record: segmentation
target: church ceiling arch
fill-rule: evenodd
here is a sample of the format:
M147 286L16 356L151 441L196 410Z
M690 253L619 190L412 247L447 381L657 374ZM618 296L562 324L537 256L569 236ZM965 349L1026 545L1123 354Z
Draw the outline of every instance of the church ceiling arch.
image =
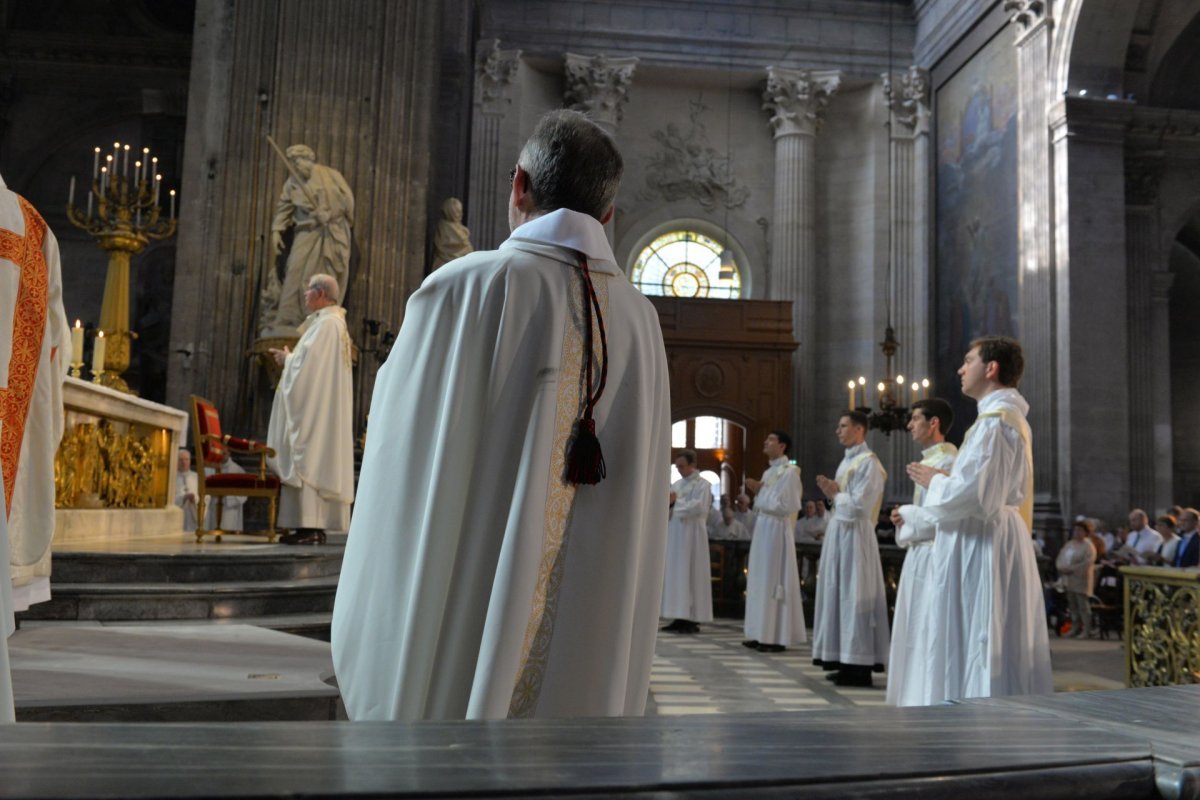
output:
M1091 94L1125 96L1124 77L1127 52L1139 9L1139 3L1128 0L1066 0L1056 12L1056 34L1052 60L1052 95L1077 94L1082 88Z

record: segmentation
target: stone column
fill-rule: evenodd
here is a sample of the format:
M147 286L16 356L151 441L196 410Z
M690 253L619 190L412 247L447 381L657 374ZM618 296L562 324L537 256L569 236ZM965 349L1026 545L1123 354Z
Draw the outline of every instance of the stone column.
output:
M615 138L623 113L623 109L628 100L628 91L639 59L635 57L609 58L603 55L590 56L566 53L564 57L564 106L585 113Z
M770 112L775 144L775 181L770 268L767 293L770 299L787 300L793 302L793 331L800 345L793 355L793 418L789 423L793 435L799 443L815 413L814 360L809 354L816 340L815 293L816 246L815 237L816 201L815 139L827 104L841 84L841 73L836 71L800 71L777 67L768 67L763 109ZM808 461L806 448L802 448L802 471L807 476L815 476L817 465Z
M1159 269L1151 274L1151 303L1149 309L1154 367L1149 388L1151 399L1151 422L1153 433L1155 466L1154 489L1154 509L1165 508L1175 503L1172 410L1172 391L1170 358L1170 291L1176 276L1168 270L1164 252Z
M1164 291L1161 303L1155 304L1155 274L1164 267L1158 220L1158 190L1162 169L1162 152L1125 153L1125 194L1129 345L1129 423L1131 494L1130 503L1153 513L1154 509L1169 506L1173 501L1169 494L1172 472L1169 426L1170 420L1169 360L1169 315ZM1158 383L1155 379L1158 372L1166 372L1166 420L1168 427L1165 464L1160 459L1156 427ZM1156 315L1162 311L1162 340L1168 347L1156 350ZM1164 478L1168 494L1160 497L1158 489Z
M333 4L315 0L281 0L271 3L235 3L228 0L198 0L191 65L167 391L168 403L184 409L192 392L215 401L230 432L262 437L273 394L264 372L246 356L257 334L259 294L266 271L278 267L269 236L274 207L288 172L266 141L268 133L283 147L303 142L314 149L318 161L341 171L356 197L351 277L345 299L350 336L362 347L365 320L373 319L398 330L407 298L423 279L430 120L434 117L437 15L424 13L416 3L362 0ZM363 352L355 376L355 431L360 433L379 361L375 353Z
M882 88L889 115L889 228L891 232L890 258L892 267L891 286L893 324L900 346L896 356L896 373L907 378L898 398L902 405L909 406L911 381L932 377L930 357L933 332L931 321L930 219L929 142L929 76L926 70L911 65L907 71L893 75L884 74ZM903 431L890 437L885 457L889 480L886 498L903 499L911 494L912 486L903 469L915 454L909 438ZM945 386L936 389L944 394Z
M1010 14L1016 33L1019 91L1018 120L1019 282L1020 289L1019 332L1027 363L1020 389L1030 404L1029 422L1037 442L1044 444L1034 448L1035 509L1038 526L1057 530L1061 525L1062 510L1058 489L1059 465L1057 448L1048 444L1056 440L1056 351L1052 326L1054 313L1053 277L1055 264L1052 249L1053 234L1051 145L1047 120L1049 58L1053 25L1044 3L1037 0L1006 0L1004 8Z
M476 53L475 92L468 201L465 216L476 250L493 250L508 237L507 211L510 188L504 177L516 162L519 144L515 140L515 133L506 130L516 124L510 112L514 103L513 79L519 69L521 50L501 50L497 39L480 41Z

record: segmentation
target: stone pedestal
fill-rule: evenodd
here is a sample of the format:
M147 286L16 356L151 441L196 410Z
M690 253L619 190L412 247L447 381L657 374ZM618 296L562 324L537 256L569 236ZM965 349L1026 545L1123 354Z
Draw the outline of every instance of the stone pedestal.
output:
M775 185L768 295L772 299L793 301L793 329L800 346L793 357L793 415L787 427L797 436L813 421L815 396L814 377L815 364L811 349L816 341L815 293L816 247L815 235L816 197L815 140L825 108L842 81L838 71L800 71L769 66L763 108L770 113L775 143ZM802 471L813 476L815 466L804 462Z

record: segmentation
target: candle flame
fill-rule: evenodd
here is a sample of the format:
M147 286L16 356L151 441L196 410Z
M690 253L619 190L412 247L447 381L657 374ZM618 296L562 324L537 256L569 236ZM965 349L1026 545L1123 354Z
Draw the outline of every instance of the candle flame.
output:
M914 381L911 386L912 390L912 391L916 392L917 391L919 387L918 383Z
M101 330L97 332L97 338L103 338L104 336L104 332L105 331Z
M896 379L896 383L899 385L903 386L904 382L904 378L902 375L898 375Z
M856 385L855 381L851 380L848 383L848 388L853 389Z
M865 385L866 381L865 377L861 376L858 379L858 384L861 385Z
M880 382L877 387L879 392L884 392L886 388L884 383Z
M928 388L930 385L930 381L927 379L923 379L921 383L923 388Z
M79 328L81 327L81 320L77 319L74 327Z
M169 195L173 198L176 194L176 190L172 189L169 191Z

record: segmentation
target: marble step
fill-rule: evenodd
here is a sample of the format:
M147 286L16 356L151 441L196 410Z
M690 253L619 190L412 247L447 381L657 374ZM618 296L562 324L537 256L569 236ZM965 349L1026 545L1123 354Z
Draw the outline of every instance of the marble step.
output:
M36 604L19 616L23 620L95 620L102 621L238 619L269 616L331 612L337 584L336 575L287 581L275 581L179 583L70 583L52 582L52 598L48 602Z
M87 621L60 619L22 619L20 630L32 630L48 628L77 627L88 624L100 627L118 626L123 628L179 626L215 626L248 625L325 642L329 642L332 617L332 611L320 612L283 614L251 617L171 620L173 619L127 620L107 622L97 620Z
M280 546L261 552L249 553L231 548L226 552L126 553L100 552L54 552L52 582L56 589L59 584L199 583L271 581L285 581L336 576L340 573L343 551L341 547L301 548Z

